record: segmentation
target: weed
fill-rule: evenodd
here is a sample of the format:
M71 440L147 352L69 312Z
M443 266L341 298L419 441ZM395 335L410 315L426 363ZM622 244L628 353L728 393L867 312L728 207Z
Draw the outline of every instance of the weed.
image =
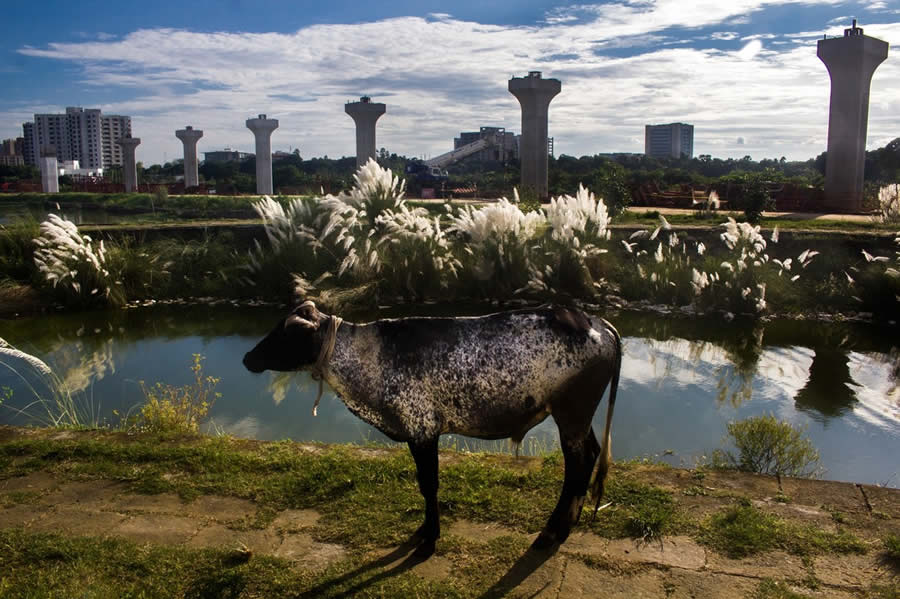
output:
M142 380L140 383L145 399L140 411L139 426L146 431L154 433L179 434L198 432L200 423L206 416L210 408L221 395L214 390L220 379L210 376L204 376L202 364L203 356L199 354L193 354L193 363L191 367L194 377L193 384L180 387L176 387L158 382L153 387L147 387Z
M768 514L746 503L742 503L713 515L704 527L703 539L707 544L733 558L741 558L777 548L782 549L797 555L810 555L822 553L863 554L867 552L868 546L849 532L842 530L832 533L810 526L803 526L791 524L773 515Z

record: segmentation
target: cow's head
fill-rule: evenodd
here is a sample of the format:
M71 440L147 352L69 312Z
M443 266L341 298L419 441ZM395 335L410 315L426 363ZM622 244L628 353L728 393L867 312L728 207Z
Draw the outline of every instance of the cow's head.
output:
M324 329L329 317L318 311L312 301L306 301L297 307L285 318L276 325L274 329L249 352L244 356L243 363L250 372L259 373L265 370L286 371L294 371L313 365L318 358L324 337Z

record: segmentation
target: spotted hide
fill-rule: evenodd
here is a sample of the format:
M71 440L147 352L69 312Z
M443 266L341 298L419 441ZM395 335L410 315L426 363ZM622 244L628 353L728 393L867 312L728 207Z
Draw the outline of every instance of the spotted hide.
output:
M565 478L559 502L535 544L539 549L563 542L580 516L589 485L598 503L611 460L610 429L621 362L621 341L615 329L603 319L592 320L576 309L554 306L503 312L480 317L383 319L368 323L345 323L316 309L308 300L284 319L244 359L244 364L252 373L267 370L290 371L311 368L331 386L352 412L396 441L407 442L417 465L418 482L426 504L425 524L415 533L421 542L416 551L421 557L432 554L439 531L437 495L438 483L438 437L446 432L487 439L511 438L518 443L529 430L551 414L558 426L565 463ZM601 449L590 423L608 384L611 392Z

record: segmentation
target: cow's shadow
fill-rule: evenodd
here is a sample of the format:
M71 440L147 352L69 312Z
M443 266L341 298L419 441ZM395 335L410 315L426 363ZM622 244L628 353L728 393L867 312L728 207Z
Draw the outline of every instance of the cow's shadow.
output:
M489 599L506 596L511 591L519 586L533 573L548 560L556 554L559 548L558 544L550 548L541 550L530 547L512 566L503 576L481 595L477 599ZM539 594L543 588L536 591L532 596Z
M339 593L331 596L337 598L353 597L362 591L382 581L402 574L428 559L417 556L412 551L418 546L418 539L412 537L389 553L375 560L363 564L358 567L335 578L331 578L302 593L300 597L309 598L320 597L336 587L362 577L363 579L355 582L350 586ZM478 599L486 599L506 596L511 591L515 589L542 565L557 553L559 544L545 550L528 549L510 568L503 576L481 595ZM366 573L381 570L372 576L365 577Z

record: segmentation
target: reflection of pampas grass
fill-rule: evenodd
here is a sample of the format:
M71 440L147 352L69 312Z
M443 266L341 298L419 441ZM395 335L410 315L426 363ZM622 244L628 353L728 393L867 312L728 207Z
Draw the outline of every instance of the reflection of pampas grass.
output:
M10 406L4 406L22 416L46 426L57 427L82 427L86 426L97 427L99 423L99 417L92 405L82 406L77 402L76 397L46 363L34 356L16 348L0 338L0 359L0 364L14 374L24 385L34 399L23 408L14 408ZM20 371L14 366L18 362L23 363L38 379L49 395L45 395L35 387L27 371Z

